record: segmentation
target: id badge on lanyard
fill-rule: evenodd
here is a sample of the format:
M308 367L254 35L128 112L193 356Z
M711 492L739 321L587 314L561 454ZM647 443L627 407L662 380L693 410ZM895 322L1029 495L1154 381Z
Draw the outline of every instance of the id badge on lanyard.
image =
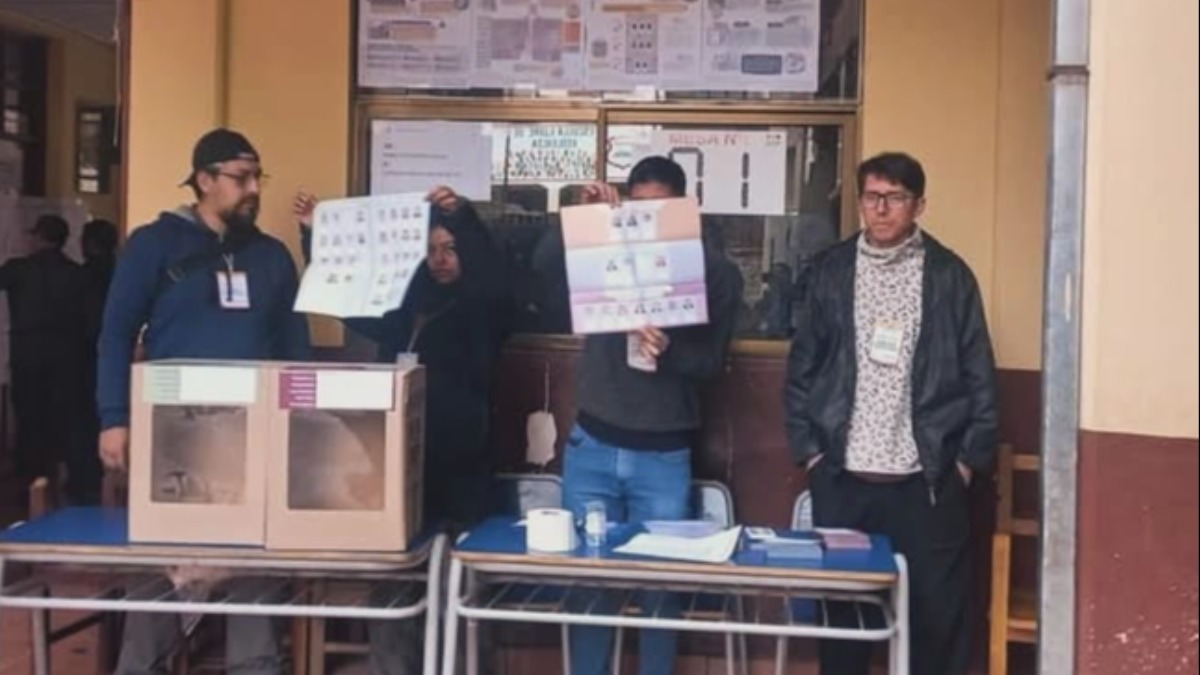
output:
M875 324L870 343L870 358L877 363L888 366L897 366L901 360L905 338L905 329L902 323L880 321Z
M223 310L249 310L251 306L247 273L234 271L232 254L223 256L226 269L216 272L219 303Z

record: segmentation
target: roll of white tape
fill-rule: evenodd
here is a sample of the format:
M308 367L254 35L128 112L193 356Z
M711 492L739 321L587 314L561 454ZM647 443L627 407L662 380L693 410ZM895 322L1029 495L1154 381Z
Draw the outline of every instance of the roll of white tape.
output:
M576 534L572 512L561 509L532 509L527 514L526 542L528 550L532 552L561 553L572 552L576 547Z

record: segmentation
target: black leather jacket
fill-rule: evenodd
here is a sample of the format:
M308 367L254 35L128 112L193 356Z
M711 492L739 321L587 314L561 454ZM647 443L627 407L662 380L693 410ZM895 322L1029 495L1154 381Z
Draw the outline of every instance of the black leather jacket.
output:
M925 477L932 488L938 488L959 462L979 474L990 471L994 462L998 423L994 358L977 281L964 261L925 232L925 261L922 286L922 322L913 362L913 428ZM803 464L821 454L832 469L842 470L845 465L847 442L857 380L856 331L854 316L857 240L857 236L830 248L815 260L810 268L797 331L791 349L784 398L789 446L797 462Z

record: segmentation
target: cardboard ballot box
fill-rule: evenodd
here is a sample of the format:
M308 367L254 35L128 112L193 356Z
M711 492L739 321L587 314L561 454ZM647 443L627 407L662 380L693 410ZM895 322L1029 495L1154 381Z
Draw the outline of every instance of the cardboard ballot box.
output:
M132 542L249 545L262 545L265 539L266 463L270 420L265 379L257 362L179 361L137 363L132 372L131 433L129 501L129 535Z
M269 367L270 430L266 544L271 549L396 551L405 549L422 527L425 369L415 365L279 364Z

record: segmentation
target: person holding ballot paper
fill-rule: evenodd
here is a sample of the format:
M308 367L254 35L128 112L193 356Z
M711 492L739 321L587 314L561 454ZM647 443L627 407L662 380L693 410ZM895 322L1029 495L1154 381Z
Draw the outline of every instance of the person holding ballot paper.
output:
M345 325L378 344L378 361L391 363L411 353L427 370L426 413L426 512L430 520L449 521L455 527L466 527L484 514L479 513L489 476L485 445L488 425L491 376L502 343L508 332L509 306L506 278L494 241L472 207L448 187L438 187L427 196L432 205L427 256L416 271L400 306L378 318L346 318ZM317 198L302 191L295 198L294 211L301 224L303 249L308 257Z
M411 354L427 369L426 394L424 505L427 522L444 522L452 531L461 531L483 516L490 472L486 449L492 371L508 329L507 282L491 237L471 206L448 187L437 187L427 196L432 205L427 257L415 274L400 306L379 318L346 318L345 325L377 343L379 362L394 362ZM422 646L417 621L369 623L371 673L375 675L406 675L420 673ZM313 195L302 191L295 197L294 212L301 223L304 254L310 257L313 217L318 201Z
M578 388L579 417L568 439L563 470L565 505L581 523L590 504L603 504L608 521L639 522L690 518L691 452L701 426L700 385L722 373L742 293L742 279L735 265L708 248L703 252L709 320L706 325L662 329L648 324L630 333L592 334L585 337ZM657 200L685 197L687 178L680 165L665 157L648 157L634 167L627 182L630 200ZM598 675L610 673L614 630L596 627L573 627L570 632L571 668L573 675ZM673 631L642 631L639 671L644 675L668 675L674 671L677 637ZM618 190L607 184L594 184L585 189L586 202L619 204ZM563 255L561 248L544 245L538 256ZM641 602L658 607L660 595L646 592ZM666 597L662 606L671 608L672 598Z

